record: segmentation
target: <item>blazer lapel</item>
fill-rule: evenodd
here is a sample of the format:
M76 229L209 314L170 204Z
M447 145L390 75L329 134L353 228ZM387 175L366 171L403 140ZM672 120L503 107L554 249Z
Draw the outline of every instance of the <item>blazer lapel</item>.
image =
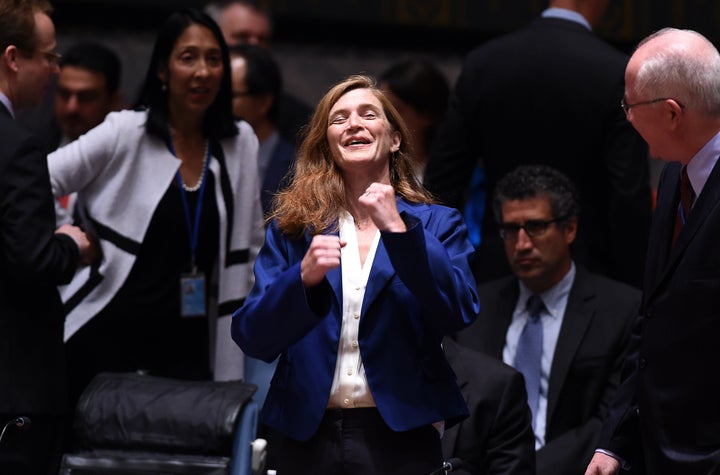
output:
M584 337L595 313L595 307L593 303L595 296L595 290L589 285L586 272L578 267L574 283L570 292L553 359L548 388L548 399L546 427L550 428L553 415L571 364Z
M378 244L372 267L369 274L362 306L362 313L364 314L371 303L375 301L384 287L395 274L395 272L381 238Z

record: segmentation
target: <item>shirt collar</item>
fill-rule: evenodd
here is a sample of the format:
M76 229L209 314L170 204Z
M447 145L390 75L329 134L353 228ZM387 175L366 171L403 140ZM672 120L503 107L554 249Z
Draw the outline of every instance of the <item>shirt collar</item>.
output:
M544 18L558 18L574 22L582 25L592 32L592 28L588 21L579 13L574 11L562 8L555 7L551 7L543 11L541 15Z
M689 179L696 197L700 195L710 174L714 167L720 155L720 131L715 136L708 141L694 156L687 165L687 171Z
M15 118L15 113L12 104L10 100L4 93L0 92L0 101L8 110L13 118Z
M557 283L549 289L539 295L551 317L558 318L562 316L561 308L560 304L564 301L566 301L572 287L576 273L576 267L571 260L571 267L564 277ZM523 302L523 309L528 298L534 294L522 281L519 281L519 302Z

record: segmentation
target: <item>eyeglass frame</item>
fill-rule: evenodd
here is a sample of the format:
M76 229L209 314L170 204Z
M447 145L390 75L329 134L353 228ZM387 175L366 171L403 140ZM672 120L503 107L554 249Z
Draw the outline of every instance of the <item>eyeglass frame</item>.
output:
M620 100L620 105L626 117L628 117L630 109L637 106L647 105L657 103L668 100L672 100L676 102L682 109L685 106L679 101L673 98L669 97L656 98L654 99L644 101L640 101L629 105L624 97Z
M565 221L571 217L571 215L566 215L548 220L541 220L537 219L525 221L523 224L509 223L499 223L499 233L502 240L511 240L516 241L518 238L520 230L523 230L530 239L535 238L543 235L551 224L556 224ZM528 229L528 225L533 226L539 226L538 230L532 231ZM511 227L513 228L510 232L506 227Z
M46 51L38 50L45 58L49 65L49 66L54 67L59 65L62 55L54 51Z

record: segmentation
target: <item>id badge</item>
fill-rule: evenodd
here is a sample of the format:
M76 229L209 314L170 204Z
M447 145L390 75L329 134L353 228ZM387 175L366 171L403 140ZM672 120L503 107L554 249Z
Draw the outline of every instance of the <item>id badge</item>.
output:
M180 282L181 294L181 317L204 317L206 312L205 285L205 276L201 273L194 273L192 274L182 274Z

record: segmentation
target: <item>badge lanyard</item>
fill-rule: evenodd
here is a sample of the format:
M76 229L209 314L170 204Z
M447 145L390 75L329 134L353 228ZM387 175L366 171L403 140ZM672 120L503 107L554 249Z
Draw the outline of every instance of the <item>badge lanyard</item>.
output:
M198 241L203 199L205 190L206 178L210 160L210 149L206 147L206 156L202 174L203 180L200 186L195 212L195 219L192 223L186 190L184 188L181 175L178 168L175 177L179 186L189 235L191 258L191 274L181 274L180 285L181 317L202 317L206 314L205 283L205 276L198 272L195 256ZM169 140L169 149L174 156L176 156L172 141Z
M179 186L184 210L190 242L191 260L191 270L193 274L197 274L197 268L195 254L198 242L200 223L204 193L207 180L203 178L199 191L196 206L194 223L191 219L190 210L187 194L184 188L182 178L178 168L175 177ZM207 146L207 155L205 158L204 169L201 176L206 177L210 160L210 150ZM169 140L169 148L171 153L176 156L172 140Z

